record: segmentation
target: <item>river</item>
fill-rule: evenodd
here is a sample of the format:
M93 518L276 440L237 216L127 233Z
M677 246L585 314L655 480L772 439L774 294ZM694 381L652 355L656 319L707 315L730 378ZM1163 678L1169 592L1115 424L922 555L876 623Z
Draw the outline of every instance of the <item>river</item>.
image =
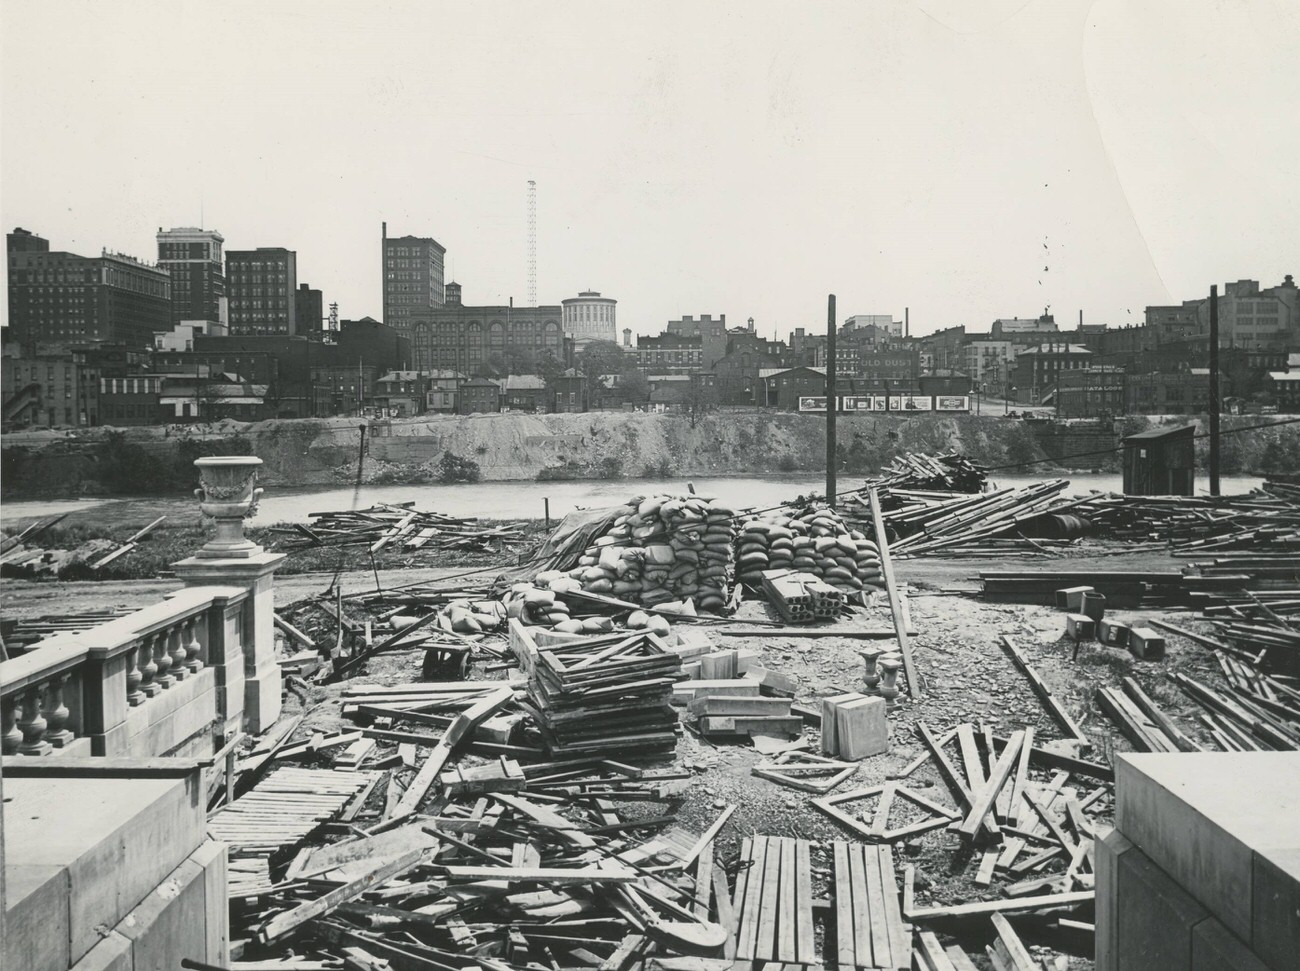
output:
M552 520L576 509L616 504L636 495L684 491L687 480L693 482L698 493L716 496L738 507L770 507L797 496L825 490L824 476L795 474L752 477L548 481L544 482L499 481L460 485L363 485L355 497L357 509L381 503L415 502L418 507L460 517L480 517L489 519L542 518L548 498ZM352 487L280 491L268 487L252 523L260 526L278 522L306 522L309 513L353 509L354 493ZM114 496L89 499L9 502L0 507L0 522L91 509L100 504L126 499L148 501L148 497ZM1066 493L1081 495L1093 491L1119 492L1123 488L1121 475L1106 473L1079 473L1062 475L993 475L991 480L999 486L1021 486L1063 476L1071 481ZM1223 476L1220 490L1226 495L1245 493L1262 485L1262 476ZM843 475L839 483L840 490L849 490L863 483L862 476ZM1202 476L1197 479L1197 495L1208 494L1208 479Z

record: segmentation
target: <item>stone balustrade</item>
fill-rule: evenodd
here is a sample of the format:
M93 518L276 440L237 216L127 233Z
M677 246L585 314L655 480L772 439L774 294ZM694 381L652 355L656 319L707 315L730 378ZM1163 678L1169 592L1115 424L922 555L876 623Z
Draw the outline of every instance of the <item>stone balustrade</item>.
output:
M186 727L216 728L218 736L241 726L245 662L243 636L250 593L238 586L202 586L183 589L154 605L78 633L48 640L20 657L0 664L0 747L5 755L46 756L55 754L152 756L169 754L192 737ZM156 729L185 707L189 726L172 724L163 732ZM152 730L152 734L132 745L135 737Z
M274 656L273 573L285 556L267 552L243 536L243 523L263 491L255 485L261 460L248 455L197 459L203 487L197 490L201 510L216 523L214 537L193 555L172 565L185 586L156 604L89 629L48 639L18 658L0 663L0 747L5 755L38 756L63 755L149 758L166 755L209 755L240 730L254 735L267 730L280 714L281 674Z

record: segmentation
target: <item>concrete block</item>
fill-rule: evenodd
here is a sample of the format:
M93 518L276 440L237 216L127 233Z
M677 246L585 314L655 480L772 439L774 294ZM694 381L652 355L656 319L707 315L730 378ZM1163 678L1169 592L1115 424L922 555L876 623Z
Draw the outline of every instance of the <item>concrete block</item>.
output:
M1137 847L1117 857L1114 868L1116 911L1115 926L1118 956L1117 971L1151 971L1155 969L1185 969L1191 966L1192 928L1209 917L1209 912L1167 874L1152 863Z
M1300 966L1300 836L1296 848L1256 851L1254 861L1252 903L1253 907L1251 942L1254 950L1265 963L1279 971L1284 968ZM1294 824L1300 828L1300 819Z
M887 702L881 697L865 697L835 706L837 756L851 760L859 760L888 752L889 746L888 737Z
M94 745L92 739L88 737L76 737L60 748L54 748L47 757L84 758L94 756Z
M1163 658L1165 654L1166 643L1164 637L1152 628L1144 627L1135 627L1129 631L1127 645L1128 649L1133 656L1140 660L1158 660Z
M135 971L133 945L131 940L115 930L106 933L100 940L70 971Z
M1254 897L1256 853L1273 861L1300 844L1300 752L1210 752L1202 753L1125 753L1116 755L1116 827L1162 869L1197 898L1233 934L1254 947L1252 901Z
M1118 647L1127 647L1129 633L1131 628L1127 625L1117 621L1102 618L1097 623L1097 640L1104 645Z
M732 679L738 677L736 652L732 650L715 651L700 658L701 677L707 679Z
M821 750L823 755L833 756L837 754L837 730L836 709L839 704L846 703L866 697L857 691L821 699Z
M1118 909L1117 886L1117 870L1119 858L1135 848L1118 830L1112 829L1105 834L1098 833L1094 846L1095 888L1096 892L1094 965L1095 971L1119 971L1119 946L1117 924Z
M1055 592L1056 605L1057 609L1075 613L1081 612L1083 595L1086 593L1095 592L1095 588L1088 586L1078 586L1059 589Z
M245 683L244 704L244 721L245 729L249 734L258 735L268 730L279 717L282 703L282 678L279 666L273 661L258 670L256 674L247 678Z
M70 966L69 887L67 869L59 865L15 865L10 852L4 872L7 904L4 941L0 941L0 966L7 968L23 968L32 971L65 971Z
M117 926L116 930L131 941L134 967L140 971L158 969L179 968L182 958L203 961L208 949L204 869L191 859L186 859L166 876Z
M208 841L201 845L190 858L203 869L206 922L206 957L200 959L220 967L227 967L230 961L229 948L229 906L227 880L227 848L225 844L215 841Z
M742 648L736 650L737 664L737 673L743 675L760 662L762 656L761 652L753 649Z
M1270 971L1269 967L1241 941L1233 935L1217 920L1210 918L1196 925L1193 932L1191 971ZM1297 967L1294 954L1291 963L1286 965L1276 965L1271 971L1288 971Z
M128 753L130 736L128 724L124 721L101 733L87 736L91 742L92 755L99 757L119 757L124 756Z
M1104 617L1106 604L1105 595L1095 591L1089 591L1082 594L1079 612L1090 618L1095 622L1099 622Z
M1091 618L1080 613L1071 613L1066 615L1066 633L1072 640L1081 641L1092 640L1095 636L1095 623Z

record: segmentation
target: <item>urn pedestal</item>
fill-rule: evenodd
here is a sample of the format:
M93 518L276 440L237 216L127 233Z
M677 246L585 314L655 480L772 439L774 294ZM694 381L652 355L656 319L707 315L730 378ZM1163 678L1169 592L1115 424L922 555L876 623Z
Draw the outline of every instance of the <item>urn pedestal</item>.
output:
M244 519L254 512L263 490L257 487L257 473L263 461L255 456L224 456L197 459L194 464L199 469L201 486L195 493L203 512L216 522L215 536L192 556L173 564L173 569L187 586L241 586L250 592L239 624L243 658L225 658L225 671L218 671L218 689L237 690L242 683L243 729L253 735L266 731L280 715L282 686L281 670L275 658L274 601L273 574L286 555L268 552L244 536Z

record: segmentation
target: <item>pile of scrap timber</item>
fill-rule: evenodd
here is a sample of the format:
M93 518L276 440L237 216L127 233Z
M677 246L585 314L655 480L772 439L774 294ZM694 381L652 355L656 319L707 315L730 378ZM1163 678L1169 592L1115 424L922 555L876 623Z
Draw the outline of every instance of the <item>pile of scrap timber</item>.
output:
M1028 526L1045 517L1057 516L1076 507L1080 501L1061 497L1069 481L1057 479L1018 488L1008 487L981 494L952 496L897 493L881 494L883 523L891 534L891 550L896 559L931 554L977 553L1004 552L1009 548L1041 553L1049 547L1021 538L1033 532ZM842 502L845 519L857 522L868 521L869 511L864 495L859 494Z
M1154 542L1169 545L1177 555L1191 556L1219 551L1245 550L1255 553L1295 553L1300 551L1300 489L1286 484L1268 482L1263 489L1242 495L1213 497L1135 496L1110 493L1087 496L1073 510L1106 537L1135 542Z
M899 490L933 492L966 493L978 493L984 491L987 481L987 469L968 460L960 454L952 453L937 456L909 453L894 457L882 470L880 474L870 479L864 489L874 486L882 492Z
M701 610L719 611L729 598L734 511L716 500L691 493L683 496L657 495L633 500L612 522L608 529L583 550L569 576L579 581L584 590L651 606L683 598L694 598Z
M1088 587L1102 594L1110 607L1128 609L1189 606L1199 594L1236 590L1252 578L1245 572L1202 575L1187 572L1153 571L1092 570L1060 571L1034 570L1030 571L980 571L984 600L1001 602L1052 605L1057 603L1057 592L1067 588Z
M672 750L676 744L677 715L671 706L674 685L681 676L682 658L669 651L655 633L620 633L540 647L527 660L529 706L548 752L559 757L598 754L623 757L636 753L659 753Z
M438 551L455 550L479 552L500 549L504 544L521 537L523 525L514 524L486 525L474 517L461 518L430 511L415 510L413 501L399 504L381 503L366 510L309 513L310 526L298 523L272 527L270 532L290 535L298 541L282 543L279 548L286 551L320 547L366 545L372 554L388 547L408 551Z
M0 621L0 638L9 658L17 657L28 651L37 647L47 638L78 633L133 612L135 608L114 606L73 614L48 615L37 618Z
M33 541L48 529L63 519L65 514L39 520L12 536L5 538L0 549L0 576L30 578L41 576L55 577L64 569L75 564L84 564L92 571L97 571L129 553L168 517L160 516L123 541L117 542L103 538L92 538L71 549L52 548L48 549L33 545Z

